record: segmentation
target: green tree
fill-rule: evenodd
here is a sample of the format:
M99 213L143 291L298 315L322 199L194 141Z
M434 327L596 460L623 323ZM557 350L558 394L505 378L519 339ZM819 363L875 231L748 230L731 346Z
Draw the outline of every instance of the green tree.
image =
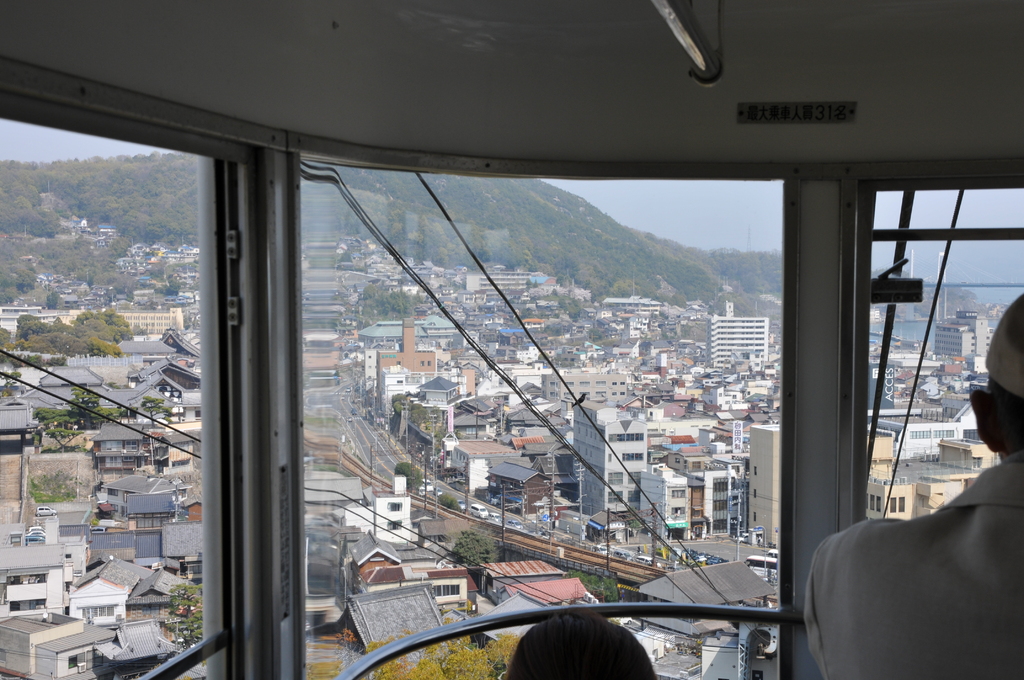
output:
M18 385L17 379L21 379L22 375L20 371L11 371L2 376L4 381L3 390L4 396L10 396L13 392L13 388Z
M45 304L48 309L58 309L60 305L60 297L57 291L52 290L47 293L46 300Z
M77 419L70 409L59 409L40 407L35 410L34 416L41 426L48 426L56 428L75 423Z
M60 428L53 428L45 430L45 435L57 442L61 448L61 452L65 451L67 444L82 433L76 430Z
M423 483L423 476L422 471L411 463L403 461L397 464L394 470L394 475L404 475L407 479L407 488L416 489Z
M87 340L87 351L89 356L95 356L99 357L106 356L118 357L124 355L118 345L100 339L96 337L92 337Z
M19 293L26 293L34 289L36 284L36 276L34 272L26 269L17 269L14 274L16 281L15 286Z
M36 316L26 314L18 317L16 337L19 340L27 340L34 336L52 332L52 326L42 321Z
M202 589L200 585L182 584L172 588L170 592L170 602L169 613L171 617L169 628L175 632L176 641L184 649L191 647L201 641L203 637Z
M619 594L617 582L612 578L608 577L604 577L577 571L569 571L567 575L570 578L579 578L588 591L597 597L602 598L606 602L617 602L619 599Z
M461 532L457 537L451 551L455 560L462 564L473 566L494 561L497 554L494 541L490 538L478 532L471 530Z
M447 493L443 493L438 497L438 502L444 507L448 509L458 511L460 509L457 498Z
M71 410L72 416L87 429L94 429L98 422L103 419L93 414L93 412L116 419L122 416L122 409L110 408L100 406L100 397L73 386L72 391L73 396Z
M161 419L165 421L171 417L173 413L172 409L166 406L163 398L148 396L144 396L139 408L143 412L149 415L151 419Z

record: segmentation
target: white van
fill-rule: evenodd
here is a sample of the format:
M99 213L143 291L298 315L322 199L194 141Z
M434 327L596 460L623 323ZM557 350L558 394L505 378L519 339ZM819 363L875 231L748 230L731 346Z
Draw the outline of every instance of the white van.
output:
M469 514L474 517L482 519L488 519L489 516L487 508L481 505L477 504L471 504L469 507Z
M649 555L638 554L632 557L633 561L642 564L649 566L653 566L653 560Z

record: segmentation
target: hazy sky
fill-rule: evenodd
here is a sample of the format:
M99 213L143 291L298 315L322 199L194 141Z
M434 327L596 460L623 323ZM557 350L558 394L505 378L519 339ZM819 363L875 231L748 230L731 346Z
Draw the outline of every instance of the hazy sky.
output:
M751 250L782 250L782 182L692 181L660 180L545 180L556 186L582 197L622 224L691 246L707 249L729 247L746 251L749 233Z
M85 159L97 156L104 157L123 155L149 154L154 150L165 151L151 147L9 121L0 119L0 160L13 160L27 162L50 162L58 160Z

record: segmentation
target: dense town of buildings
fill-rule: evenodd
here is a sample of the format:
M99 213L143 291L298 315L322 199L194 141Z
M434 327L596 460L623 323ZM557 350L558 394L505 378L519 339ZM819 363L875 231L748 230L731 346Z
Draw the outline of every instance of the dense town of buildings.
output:
M638 295L595 299L591 292L541 273L493 267L494 278L523 318L523 329L484 278L465 269L413 263L461 328L517 385L514 391L467 342L457 326L419 298L402 314L367 320L360 310L367 290L414 294L412 283L389 257L362 240L349 238L318 248L345 256L345 266L304 270L304 382L309 394L351 395L351 414L372 427L401 456L428 474L423 488L408 488L406 476L395 475L389 485L368 484L306 451L307 614L310 634L345 629L357 648L464 616L603 600L553 559L508 559L467 567L449 557L455 538L479 520L662 568L663 575L618 593L642 600L766 606L775 602L774 569L733 560L711 559L702 570L719 588L713 592L688 569L697 553L642 550L644 527L677 542L726 540L767 551L780 541L780 299L766 293L757 299L764 316L738 316L732 296L676 306ZM0 307L0 326L14 334L21 316L68 323L84 310L114 306L139 335L120 344L121 359L73 357L50 373L18 369L35 388L7 384L0 417L0 674L30 678L133 678L187 646L178 629L185 613L170 602L177 588L202 585L202 475L192 454L201 454L201 344L197 330L197 277L185 268L182 292L156 300L144 292L146 272L154 259L192 266L199 254L193 247L171 248L135 246L117 267L140 280L134 299L108 300L105 292L52 277L40 282L60 295L59 311L20 303ZM995 459L979 441L967 394L985 383L984 357L1001 309L993 306L981 312L961 310L939 323L905 424L919 346L908 340L891 354L868 485L868 517L913 518L933 512L958 494ZM718 678L746 648L753 628L660 621L643 622L634 632L667 677L680 677L678 656ZM88 423L61 445L41 417L66 408L81 385L97 392L100 408L127 407L114 422ZM467 499L466 520L440 516L415 498L436 498L441 486ZM41 503L25 488L64 472L72 500ZM338 428L332 450L366 458ZM752 663L774 678L773 654L762 647Z

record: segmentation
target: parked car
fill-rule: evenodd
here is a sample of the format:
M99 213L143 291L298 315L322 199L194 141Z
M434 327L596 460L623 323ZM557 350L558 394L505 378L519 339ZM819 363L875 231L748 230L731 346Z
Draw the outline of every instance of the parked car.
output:
M642 564L649 566L653 566L653 560L650 556L642 554L637 554L633 556L633 561Z
M467 507L465 501L461 499L460 498L457 502L459 507L462 512L465 512Z
M724 563L729 561L724 558L717 556L711 555L707 557L706 562L709 565L719 564Z
M103 526L94 526L90 528L91 533L103 533L107 531L107 527Z
M636 554L629 551L622 548L615 548L612 552L612 556L618 558L626 560L629 560Z
M45 536L37 534L33 534L29 535L26 535L24 539L24 545L37 544L41 544L45 543Z
M55 516L58 514L56 510L51 507L47 506L37 506L35 513L36 516Z

